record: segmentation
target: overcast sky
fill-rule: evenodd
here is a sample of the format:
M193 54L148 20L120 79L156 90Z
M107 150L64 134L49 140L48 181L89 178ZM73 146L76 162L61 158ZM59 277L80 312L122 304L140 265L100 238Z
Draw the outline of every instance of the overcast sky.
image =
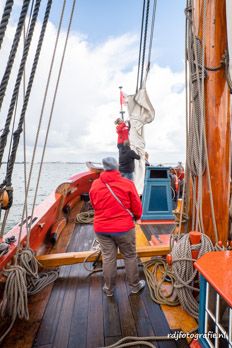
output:
M133 94L136 86L142 0L79 0L77 3L55 107L53 117L46 154L46 161L84 161L89 160L98 161L104 156L111 154L117 154L114 120L119 116L119 86L123 86L124 91L128 94ZM147 85L148 93L156 112L154 123L145 126L146 146L153 164L183 161L185 156L185 102L184 79L184 0L158 0L152 56L152 63ZM32 151L43 99L46 81L55 41L58 21L63 1L59 0L53 0L54 5L46 35L26 117L27 152L29 157ZM47 118L50 113L51 102L59 63L65 38L68 14L72 0L67 0L68 4L60 42L59 44L55 70L44 115L37 158L38 162L46 130ZM0 78L2 77L14 34L19 14L21 1L18 0L0 52ZM20 56L22 51L16 55L16 63L3 106L1 114L0 127L3 128L5 118L8 108ZM32 59L41 25L40 21L36 27L32 50L28 60L26 71L26 82L29 75ZM19 150L17 159L22 161L22 145ZM22 90L17 109L19 115L22 98ZM3 4L1 0L0 5L0 15L2 14ZM44 5L39 13L42 20Z

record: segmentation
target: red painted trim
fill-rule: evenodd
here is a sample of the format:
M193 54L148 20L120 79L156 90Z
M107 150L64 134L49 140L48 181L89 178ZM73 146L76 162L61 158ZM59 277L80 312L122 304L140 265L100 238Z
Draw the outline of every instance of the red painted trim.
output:
M141 225L145 225L149 224L156 225L160 225L165 224L163 225L169 224L173 224L173 225L175 224L175 220L137 220L137 223Z
M204 255L193 264L203 276L212 286L224 299L228 303L231 308L232 306L232 266L231 268L232 262L232 251L219 251L215 252L211 252Z
M190 344L190 348L202 348L198 340L194 339Z
M62 197L60 193L53 191L35 210L34 214L34 218L37 218L32 225L31 233L30 238L30 245L33 250L37 250L41 245L45 243L46 236L52 226L56 221L59 208ZM85 173L75 174L65 183L69 183L71 188L71 193L67 195L66 199L64 201L64 205L75 200L83 193L88 192L91 186L93 180L95 180L99 175L98 173L88 172L83 172ZM0 270L2 270L15 254L17 249L18 240L20 231L20 227L17 223L8 233L4 235L4 239L5 238L15 235L17 242L10 245L8 253L0 258ZM27 235L26 224L23 225L20 241L21 244L25 243Z

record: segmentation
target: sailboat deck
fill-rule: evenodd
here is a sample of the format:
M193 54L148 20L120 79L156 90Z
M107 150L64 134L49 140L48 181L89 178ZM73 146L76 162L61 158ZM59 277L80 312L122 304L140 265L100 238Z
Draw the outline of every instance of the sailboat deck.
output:
M170 329L163 313L159 306L154 303L150 297L147 286L140 295L129 295L129 288L126 281L124 268L118 271L117 287L113 298L106 297L102 291L103 281L102 272L95 273L90 276L81 263L77 265L67 266L61 267L59 277L54 286L48 303L36 338L33 347L36 348L49 348L53 347L66 348L88 348L101 347L109 345L126 336L164 336L170 333ZM69 244L68 251L78 251L90 249L94 239L94 235L92 225L82 225L75 228L72 238ZM184 340L179 342L172 341L155 342L156 347L164 348L188 347ZM123 265L123 261L118 261L119 265ZM143 277L142 269L141 271L141 277Z

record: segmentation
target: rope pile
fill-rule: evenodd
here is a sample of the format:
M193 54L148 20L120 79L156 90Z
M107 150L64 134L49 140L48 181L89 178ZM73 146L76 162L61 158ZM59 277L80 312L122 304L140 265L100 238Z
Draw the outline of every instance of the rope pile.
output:
M170 267L166 262L166 261L160 258L154 258L148 261L143 264L144 268L144 272L149 290L150 291L150 295L153 301L159 304L165 304L171 306L177 306L179 303L176 292L174 288L175 278L173 273ZM168 280L171 284L171 291L166 296L163 291L163 284Z
M193 265L194 260L191 253L192 250L199 250L199 258L206 253L215 250L209 237L203 234L201 236L201 243L197 245L190 245L189 234L186 234L175 243L171 252L172 258L172 267L166 264L164 260L160 258L155 258L144 263L144 271L152 300L159 304L165 304L171 306L181 305L185 311L195 318L198 319L198 304L197 300L193 295L193 291L199 292L199 288L194 286L194 281L196 281L197 275L197 271ZM170 282L171 289L167 295L164 292L163 286L166 281Z
M2 301L0 305L0 309L1 317L4 318L7 316L11 318L11 324L0 338L1 343L11 329L17 317L28 320L29 318L28 305L28 301L27 299L28 295L34 295L53 282L58 278L58 271L54 271L39 273L39 267L40 265L35 257L34 252L28 248L26 249L20 250L16 256L16 260L15 265L10 266L8 269L4 270L3 274L7 277Z
M178 241L174 246L171 253L173 265L172 266L172 270L175 278L175 282L174 286L176 290L179 301L181 305L189 314L195 318L198 318L198 303L196 299L193 295L193 291L198 291L200 290L192 285L197 275L197 271L198 270L194 269L192 256L191 251L194 250L198 250L199 252L198 256L199 258L206 253L214 250L213 244L207 235L201 234L201 243L197 245L190 245L189 234L187 234Z
M119 348L136 346L140 345L141 346L145 346L153 348L155 348L157 347L148 341L166 341L173 340L174 338L166 336L157 336L141 337L137 337L129 336L124 338L123 338L118 341L115 343L109 346L101 347L102 348Z
M93 223L94 215L94 210L88 210L90 211L81 212L77 214L76 219L76 223L87 224L91 224Z

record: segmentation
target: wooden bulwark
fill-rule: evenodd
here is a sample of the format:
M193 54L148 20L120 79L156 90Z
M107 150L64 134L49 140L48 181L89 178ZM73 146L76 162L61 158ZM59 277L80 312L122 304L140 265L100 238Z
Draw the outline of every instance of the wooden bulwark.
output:
M63 253L43 255L36 257L42 266L46 268L49 267L56 267L64 265L69 265L73 264L82 263L88 258L88 262L93 262L96 258L96 253L92 250L88 251ZM137 253L138 257L145 257L160 256L167 255L170 251L170 247L165 245L163 246L153 246L137 247ZM119 252L117 258L122 260L123 257Z

